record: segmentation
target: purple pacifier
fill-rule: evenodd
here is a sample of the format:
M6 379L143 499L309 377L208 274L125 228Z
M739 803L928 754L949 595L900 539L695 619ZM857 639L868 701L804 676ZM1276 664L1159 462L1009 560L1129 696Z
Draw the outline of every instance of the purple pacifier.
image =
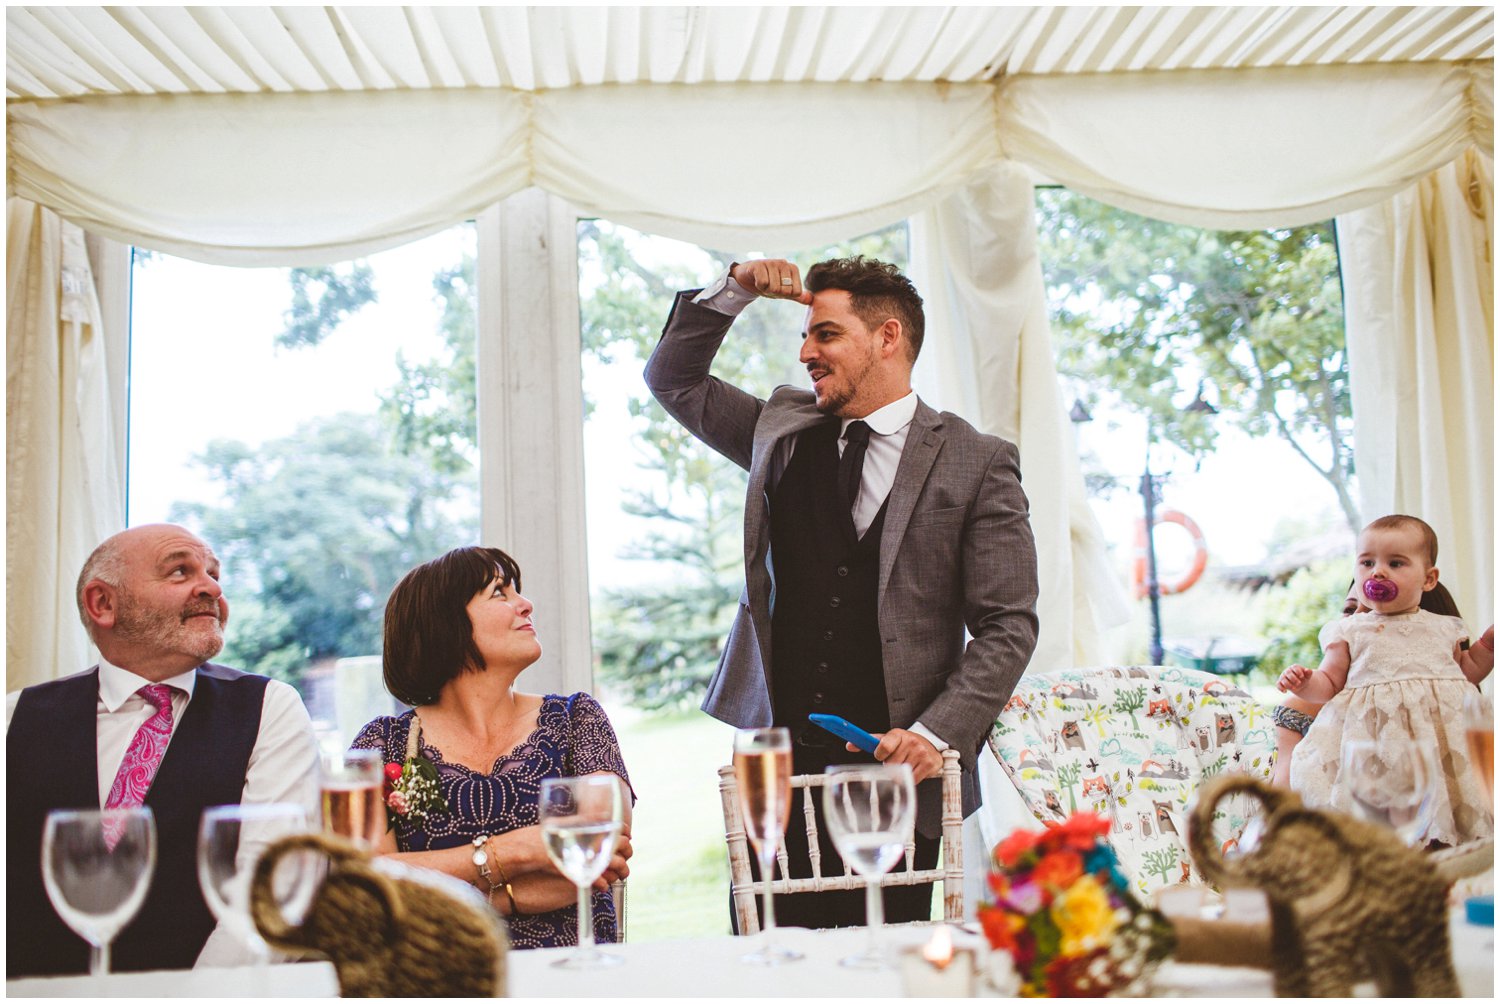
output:
M1376 602L1388 602L1395 599L1399 591L1397 585L1390 580L1370 578L1363 583L1363 594L1370 600Z

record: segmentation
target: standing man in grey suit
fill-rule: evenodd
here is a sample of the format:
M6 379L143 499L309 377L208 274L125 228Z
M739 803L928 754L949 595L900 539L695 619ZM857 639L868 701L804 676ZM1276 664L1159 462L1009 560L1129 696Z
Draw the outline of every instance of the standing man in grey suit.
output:
M979 805L975 760L988 731L1026 666L1036 642L1036 557L1014 444L979 432L954 414L936 412L914 395L909 378L923 339L922 300L908 279L886 263L854 257L817 263L803 280L796 265L776 258L737 264L708 289L680 293L644 375L656 400L694 435L750 472L745 512L746 591L702 709L737 728L785 725L793 733L793 771L816 772L833 763L868 762L869 758L807 722L810 711L839 715L881 737L875 759L909 764L919 785L917 869L935 865L940 829L940 751L952 746L961 754L965 816ZM758 296L795 300L808 306L800 357L812 381L812 391L782 386L765 401L709 375L712 361L738 313ZM859 892L797 895L778 899L778 914L786 923L822 927L864 923ZM929 918L931 886L887 890L887 910L892 922ZM794 876L809 874L803 827L791 825L786 838ZM824 861L839 860L824 827Z

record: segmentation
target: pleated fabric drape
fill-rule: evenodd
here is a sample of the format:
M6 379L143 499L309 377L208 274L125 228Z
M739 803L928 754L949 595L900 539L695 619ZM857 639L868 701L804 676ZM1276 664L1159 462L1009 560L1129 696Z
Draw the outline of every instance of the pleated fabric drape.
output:
M1417 515L1431 524L1438 535L1440 579L1449 588L1475 636L1494 620L1494 440L1493 160L1472 150L1389 200L1336 218L1345 289L1349 363L1356 435L1355 448L1362 512L1366 520L1397 511Z
M124 513L119 461L114 448L106 354L99 307L82 231L51 211L17 198L7 201L7 503L6 550L7 690L86 669L93 653L80 623L74 593L76 578L89 552L105 537L123 527Z

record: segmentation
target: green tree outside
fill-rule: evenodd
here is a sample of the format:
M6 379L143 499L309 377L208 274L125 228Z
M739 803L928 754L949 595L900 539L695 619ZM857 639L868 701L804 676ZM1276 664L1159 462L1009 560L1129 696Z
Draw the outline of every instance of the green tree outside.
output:
M196 524L234 568L238 584L223 657L230 663L297 684L308 664L326 658L379 652L383 608L389 591L410 566L430 558L466 536L460 517L447 502L464 488L455 476L434 468L427 458L395 450L389 428L375 416L346 414L311 420L292 434L251 449L238 441L214 441L197 459L225 494L221 504L178 503L171 518Z
M398 355L398 378L372 414L344 414L310 420L291 434L254 447L230 440L213 441L195 460L222 492L219 504L177 504L170 518L194 522L217 546L239 582L222 658L238 666L298 684L309 665L323 659L380 652L384 605L392 587L409 568L479 535L475 423L473 257L465 254L461 261L436 273L432 285L442 308L439 332L444 346L437 357L413 363ZM289 271L290 303L276 347L297 350L315 347L334 334L343 321L379 298L372 269L365 261Z
M1137 216L1063 189L1038 189L1037 204L1039 239L1060 370L1082 387L1092 404L1105 387L1132 411L1149 416L1153 435L1199 458L1213 449L1218 421L1233 421L1254 437L1276 436L1327 482L1352 530L1358 528L1358 510L1353 498L1352 420L1337 251L1331 223L1265 231L1210 231ZM1181 409L1195 379L1220 411L1217 419Z

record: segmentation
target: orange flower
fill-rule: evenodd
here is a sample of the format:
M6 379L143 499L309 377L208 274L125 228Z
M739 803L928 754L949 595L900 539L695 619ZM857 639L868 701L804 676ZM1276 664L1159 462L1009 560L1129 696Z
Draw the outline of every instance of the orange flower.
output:
M1070 850L1058 850L1047 854L1040 861L1032 872L1032 880L1052 890L1062 890L1071 886L1083 873L1083 863L1079 854Z
M1099 838L1107 836L1111 825L1110 821L1091 812L1076 812L1050 832L1055 838L1054 846L1080 851L1090 850Z
M1000 908L986 906L978 909L978 918L982 929L992 948L999 950L1012 951L1018 946L1014 935L1025 927L1025 919Z
M1017 830L1000 842L994 849L994 855L1006 868L1014 868L1021 858L1035 846L1040 835L1034 831L1024 830Z

